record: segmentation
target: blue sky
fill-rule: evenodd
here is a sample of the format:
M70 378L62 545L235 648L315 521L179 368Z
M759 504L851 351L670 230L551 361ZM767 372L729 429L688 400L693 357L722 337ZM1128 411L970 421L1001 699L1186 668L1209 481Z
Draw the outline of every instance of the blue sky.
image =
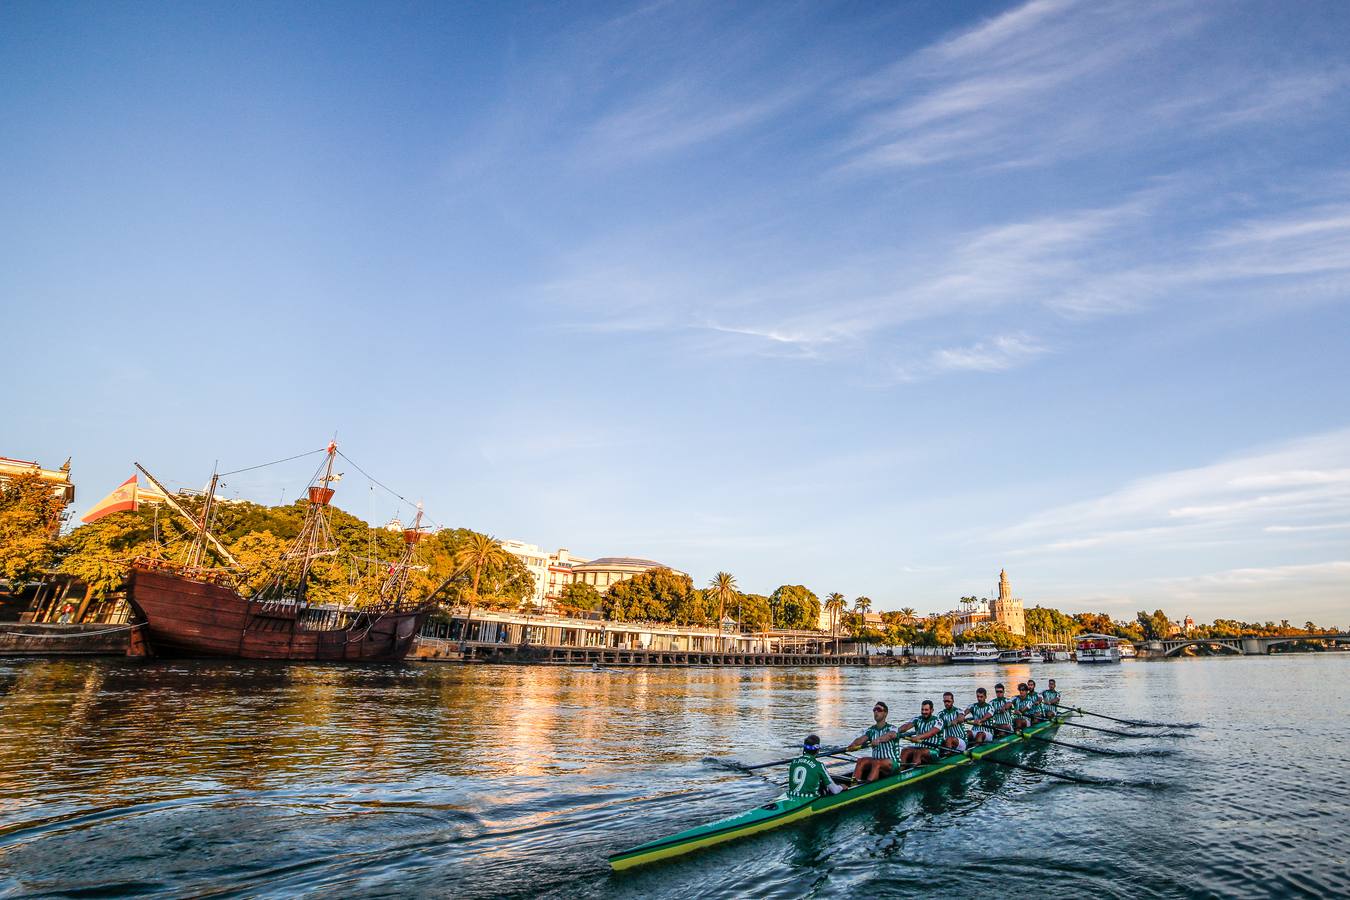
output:
M785 4L7 4L0 15L0 269L5 381L0 453L55 464L73 454L81 511L143 463L175 485L321 446L333 433L353 460L445 523L593 555L652 556L704 580L724 568L756 592L787 582L929 612L991 589L1002 566L1026 601L1126 615L1160 606L1173 614L1350 622L1350 57L1350 8L1340 3L1033 3ZM304 461L233 477L225 491L269 503L295 496L313 466ZM349 470L342 498L357 515L387 520L399 503Z

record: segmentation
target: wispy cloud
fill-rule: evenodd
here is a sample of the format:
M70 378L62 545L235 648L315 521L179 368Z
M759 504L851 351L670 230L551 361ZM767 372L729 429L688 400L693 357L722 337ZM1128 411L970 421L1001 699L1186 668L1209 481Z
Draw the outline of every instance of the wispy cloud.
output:
M1341 517L1350 505L1350 430L1338 430L1213 464L1139 479L1103 496L1047 509L1002 532L999 539L1023 545L1023 553L1079 551L1113 545L1151 545L1175 548L1186 543L1261 539L1270 533L1331 530L1339 525L1325 520Z
M1294 60L1272 68L1250 60L1212 59L1197 67L1192 39L1214 23L1211 10L1191 4L1034 0L930 46L840 90L842 103L858 116L841 148L842 169L857 172L926 168L961 160L997 166L1042 164L1144 139L1176 139L1179 124L1196 133L1289 121L1325 107L1350 88L1347 71Z

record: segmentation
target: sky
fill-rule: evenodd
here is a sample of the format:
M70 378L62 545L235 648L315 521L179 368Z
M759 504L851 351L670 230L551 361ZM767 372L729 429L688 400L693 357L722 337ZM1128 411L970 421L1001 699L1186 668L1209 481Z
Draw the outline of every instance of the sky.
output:
M337 442L349 460L337 503L377 523L424 502L430 520L587 555L647 556L706 580L730 570L743 590L767 593L783 582L930 613L994 591L1001 568L1025 602L1078 610L1350 623L1350 5L1332 2L688 3L4 3L0 20L0 455L73 466L77 516L143 464L173 488ZM316 459L228 475L221 493L271 503L298 497Z

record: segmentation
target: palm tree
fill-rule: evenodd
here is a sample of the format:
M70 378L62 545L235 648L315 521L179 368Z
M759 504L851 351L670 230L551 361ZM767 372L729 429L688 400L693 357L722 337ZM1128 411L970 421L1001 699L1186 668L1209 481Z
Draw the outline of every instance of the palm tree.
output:
M899 612L906 624L911 624L917 619L917 613L914 608L904 607Z
M860 638L866 629L866 613L871 609L872 601L869 597L863 596L858 596L854 602L854 607L857 617L857 625Z
M839 618L845 608L845 598L841 593L835 592L827 595L824 606L825 611L830 614L831 624L831 631L835 645L834 652L838 656L839 647L837 627Z
M727 572L718 572L709 583L708 596L718 601L718 608L717 625L720 645L722 642L722 621L724 617L727 603L735 600L738 594L737 586L734 576Z
M471 572L471 586L469 592L469 607L463 631L464 641L468 639L474 605L479 599L479 586L484 573L487 569L506 564L506 552L498 540L488 535L475 532L471 532L467 540L453 555L460 572Z

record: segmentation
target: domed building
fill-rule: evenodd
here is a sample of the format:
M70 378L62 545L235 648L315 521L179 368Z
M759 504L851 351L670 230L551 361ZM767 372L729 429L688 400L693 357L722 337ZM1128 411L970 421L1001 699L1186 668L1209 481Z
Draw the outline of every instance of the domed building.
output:
M602 593L615 584L647 571L658 568L672 568L663 564L649 559L625 557L602 557L571 568L573 582L589 584ZM687 574L677 570L671 569L678 575Z

